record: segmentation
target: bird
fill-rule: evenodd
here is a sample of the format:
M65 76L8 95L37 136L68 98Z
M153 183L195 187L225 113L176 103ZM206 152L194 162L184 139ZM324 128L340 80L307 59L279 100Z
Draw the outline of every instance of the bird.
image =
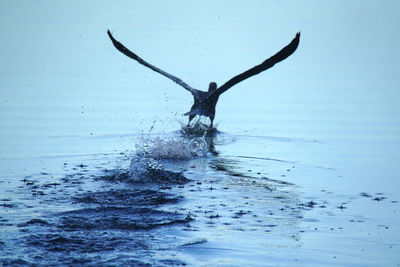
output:
M246 79L258 74L272 67L276 64L286 59L296 51L300 41L300 32L297 32L295 38L278 52L261 63L235 76L223 84L219 88L215 82L210 82L209 87L207 91L201 91L190 86L179 78L166 72L159 68L149 63L127 48L113 37L110 30L106 30L108 35L116 49L120 51L123 54L156 72L170 79L188 91L193 95L194 102L189 112L185 113L184 115L189 116L188 126L196 115L209 117L210 121L210 128L212 128L215 117L217 103L220 95L235 85Z

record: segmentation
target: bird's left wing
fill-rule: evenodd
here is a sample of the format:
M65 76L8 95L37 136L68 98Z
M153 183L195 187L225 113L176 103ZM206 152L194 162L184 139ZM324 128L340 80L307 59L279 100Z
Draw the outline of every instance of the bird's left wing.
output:
M300 36L300 32L298 32L295 37L288 45L283 48L277 53L260 64L234 77L229 80L215 91L207 97L212 98L217 97L224 92L233 86L242 81L272 67L277 63L284 60L292 54L297 48L299 44Z

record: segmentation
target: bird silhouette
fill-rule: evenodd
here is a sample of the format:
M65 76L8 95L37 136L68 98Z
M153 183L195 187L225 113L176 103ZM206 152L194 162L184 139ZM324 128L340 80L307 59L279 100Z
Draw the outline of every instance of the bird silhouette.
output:
M264 61L260 64L253 67L242 73L235 76L218 88L216 82L210 82L208 91L200 91L190 86L177 77L168 73L149 63L127 48L113 37L110 31L108 30L108 35L116 49L125 55L137 61L137 62L170 79L190 92L195 99L190 111L184 114L189 116L188 126L192 120L196 115L201 116L205 116L210 118L210 128L213 127L213 122L215 117L216 105L220 95L238 83L248 78L258 74L274 66L275 64L284 60L296 51L300 40L300 32L298 32L293 40L286 46L274 55Z

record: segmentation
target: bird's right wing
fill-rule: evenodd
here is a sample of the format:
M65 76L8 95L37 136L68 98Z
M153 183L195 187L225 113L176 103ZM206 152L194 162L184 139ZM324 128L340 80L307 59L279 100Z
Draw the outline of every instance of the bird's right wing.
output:
M150 64L131 51L114 38L109 30L107 32L113 44L116 48L118 50L125 55L135 60L141 64L151 69L156 72L157 72L170 79L176 83L192 93L192 94L196 94L198 90L193 88L187 84L177 77L174 76Z

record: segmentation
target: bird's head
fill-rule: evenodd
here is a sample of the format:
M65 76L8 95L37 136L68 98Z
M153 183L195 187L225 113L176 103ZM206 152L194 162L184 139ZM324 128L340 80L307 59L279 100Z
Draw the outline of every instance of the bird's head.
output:
M217 84L214 82L210 82L209 86L208 93L212 93L213 92L217 89Z

